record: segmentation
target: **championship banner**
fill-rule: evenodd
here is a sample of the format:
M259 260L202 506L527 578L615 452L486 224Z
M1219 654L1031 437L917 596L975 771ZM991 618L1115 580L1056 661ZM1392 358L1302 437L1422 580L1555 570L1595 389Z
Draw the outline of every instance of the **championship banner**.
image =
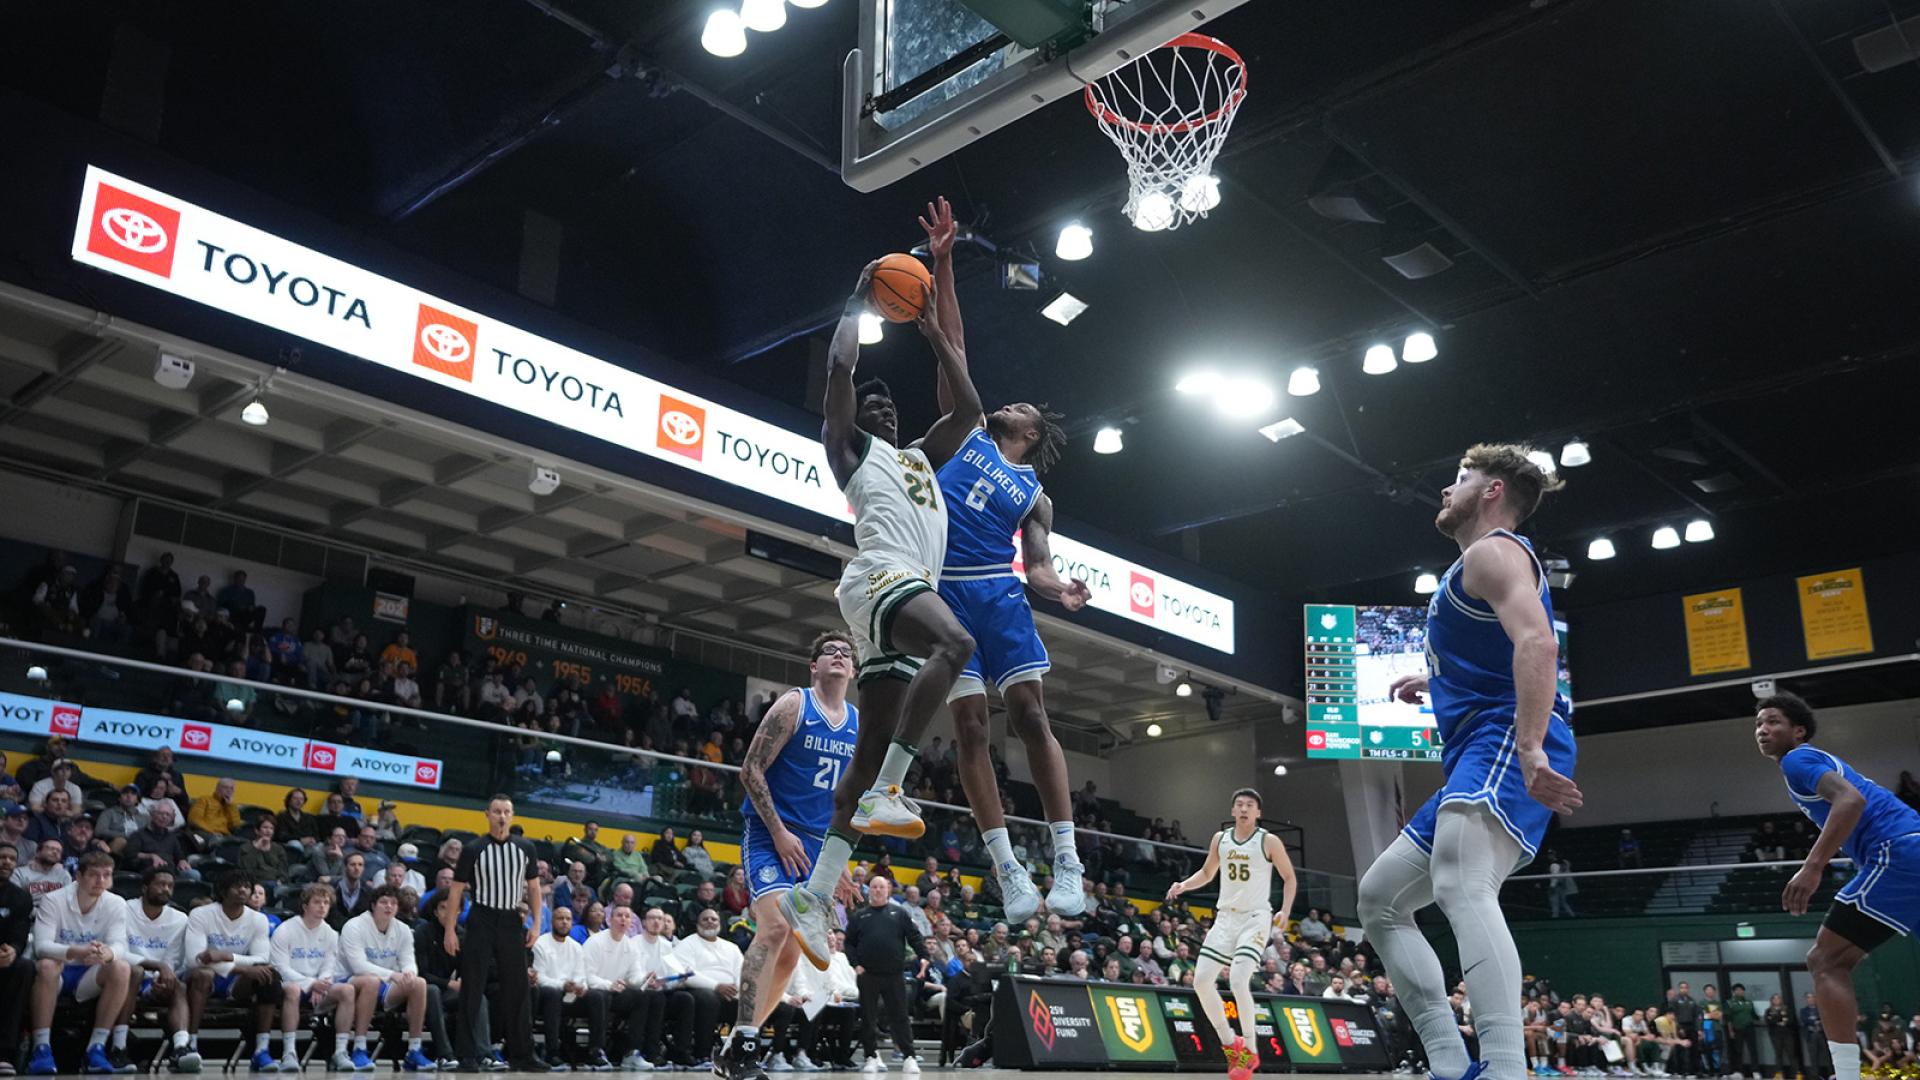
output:
M1743 670L1751 667L1741 589L1732 588L1683 596L1682 600L1691 676Z
M995 981L993 1018L996 1062L1000 1067L1025 1069L1076 1068L1103 1064L1117 1069L1222 1071L1222 1049L1192 990L1174 987L1001 976ZM1344 1000L1279 996L1257 994L1253 1044L1261 1058L1261 1072L1385 1071L1390 1065L1389 1049L1369 1007ZM1239 1031L1235 1001L1226 998L1227 1013Z
M1856 567L1796 578L1796 583L1807 659L1816 660L1871 653L1874 648L1861 568Z
M692 690L695 700L707 704L724 698L743 703L746 695L745 677L676 660L668 650L497 610L469 607L463 610L463 651L470 657L481 657L504 668L517 668L533 676L543 685L569 677L577 679L584 693L590 694L601 679L608 681L623 702L652 694L664 702L683 688Z
M233 725L192 721L135 712L77 705L0 693L0 731L36 736L59 735L73 741L146 749L168 746L181 755L251 764L428 789L440 788L443 762L302 738Z
M801 434L657 380L96 167L87 167L70 252L75 261L436 385L837 521L851 521L851 510L832 478L821 443L811 434ZM1229 654L1234 652L1234 603L1227 598L1057 533L1051 539L1055 565L1062 575L1084 576L1092 589L1091 607Z

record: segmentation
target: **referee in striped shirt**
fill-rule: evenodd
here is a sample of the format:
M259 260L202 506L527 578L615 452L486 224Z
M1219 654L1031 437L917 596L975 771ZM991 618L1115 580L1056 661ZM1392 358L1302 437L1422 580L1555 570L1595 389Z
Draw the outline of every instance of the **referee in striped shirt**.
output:
M458 958L462 988L463 1036L468 1045L463 1066L479 1069L495 1068L489 1048L478 1044L489 977L497 974L501 1009L506 1025L506 1054L514 1069L535 1069L527 998L529 957L542 921L542 892L538 878L537 855L529 840L509 835L515 809L508 795L493 795L487 808L488 834L465 845L442 914L445 952ZM467 918L465 949L456 931L465 891L472 890L472 906ZM523 898L532 916L524 923L517 908Z

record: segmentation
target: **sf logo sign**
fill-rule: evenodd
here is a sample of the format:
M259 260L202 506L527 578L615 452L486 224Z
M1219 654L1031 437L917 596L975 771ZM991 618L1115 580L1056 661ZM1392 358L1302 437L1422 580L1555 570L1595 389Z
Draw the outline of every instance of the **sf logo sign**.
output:
M473 379L479 329L475 322L422 303L418 308L412 360L414 364L470 383Z
M102 181L94 190L93 213L86 246L88 252L107 260L165 278L170 277L182 214L177 210Z

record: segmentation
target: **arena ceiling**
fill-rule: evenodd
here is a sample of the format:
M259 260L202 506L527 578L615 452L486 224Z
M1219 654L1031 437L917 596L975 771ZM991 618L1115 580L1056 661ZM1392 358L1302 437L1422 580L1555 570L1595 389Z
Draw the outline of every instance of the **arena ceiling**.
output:
M80 3L9 12L0 46L0 85L151 141L159 150L511 291L530 219L560 228L557 310L780 399L802 400L823 325L863 260L916 242L913 211L940 192L1004 247L1029 244L1091 310L1066 329L1038 317L1042 294L1000 291L985 259L962 266L970 351L987 400L1043 399L1073 417L1077 443L1049 484L1063 511L1280 596L1407 599L1412 573L1452 558L1427 523L1460 448L1477 439L1588 439L1595 456L1532 528L1581 572L1563 607L1678 588L1710 575L1758 575L1912 546L1885 510L1920 495L1920 447L1910 435L1920 337L1920 63L1868 72L1853 39L1920 13L1916 0L1450 0L1252 1L1208 28L1247 56L1253 92L1219 166L1225 200L1208 220L1171 234L1135 234L1120 217L1121 163L1073 100L1063 101L878 194L854 194L823 163L837 155L838 66L854 35L850 0L801 11L734 62L709 58L696 43L705 4L568 0L360 3ZM434 514L511 524L469 531L462 544L530 574L562 572L648 511L592 492L553 514L525 505L468 450L439 448L457 482L385 507L382 485L420 483L353 459L406 456L383 430L299 468L370 506L346 527L443 530ZM1199 362L1264 372L1278 385L1299 362L1320 367L1323 392L1282 405L1309 433L1274 445L1173 395L1173 377ZM898 333L868 357L922 415L932 409L923 346ZM1435 332L1440 358L1380 378L1359 373L1363 346L1423 328ZM1666 554L1645 549L1652 527L1710 517L1719 539ZM1075 265L1045 259L1058 226L1077 216L1095 227L1095 256ZM1453 261L1444 273L1407 281L1380 259L1424 240ZM646 575L689 555L644 546L579 580ZM1374 207L1384 224L1329 221L1308 205L1319 194L1352 194ZM809 591L761 580L765 606L822 611ZM357 435L361 421L290 416L318 442ZM1103 422L1127 429L1125 453L1094 457L1089 436ZM700 523L661 523L659 537L720 544ZM1587 541L1613 536L1620 558L1587 565ZM83 377L70 407L114 413ZM242 435L215 418L175 442ZM714 588L676 590L668 606L714 604ZM170 446L131 466L153 469L181 453Z

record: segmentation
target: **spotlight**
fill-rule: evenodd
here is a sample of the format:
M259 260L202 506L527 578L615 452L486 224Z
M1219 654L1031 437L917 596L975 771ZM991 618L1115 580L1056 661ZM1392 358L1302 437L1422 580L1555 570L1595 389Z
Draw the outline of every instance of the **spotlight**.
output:
M1274 392L1265 382L1249 377L1238 377L1225 380L1215 392L1214 403L1217 410L1225 416L1236 418L1247 418L1260 415L1273 406Z
M1067 292L1062 292L1041 309L1042 315L1062 326L1069 325L1072 321L1087 310L1090 305Z
M805 9L814 9L823 6L828 0L787 0L793 7Z
M1193 688L1190 680L1184 678L1176 684L1174 692L1176 696L1184 698L1192 696L1193 692Z
M1661 526L1654 531L1651 541L1651 546L1656 550L1665 550L1680 547L1681 539L1679 534L1672 526Z
M1093 445L1094 453L1108 455L1121 452L1123 448L1123 437L1122 432L1119 428L1111 427L1103 427L1096 434Z
M533 463L530 469L528 485L528 491L537 496L547 496L558 490L561 485L561 475L553 468Z
M45 666L35 665L27 668L26 677L30 683L44 683L49 681L49 676Z
M1567 442L1562 448L1558 462L1565 467L1579 467L1590 463L1591 457L1589 446L1584 440L1576 437Z
M1437 355L1437 346L1431 334L1424 332L1417 332L1408 336L1403 343L1402 357L1407 363L1414 364L1421 363L1434 359Z
M1320 390L1318 370L1310 366L1302 366L1294 369L1289 378L1286 391L1290 396L1299 397L1311 396Z
M1616 554L1616 549L1610 538L1602 537L1591 541L1588 550L1588 559L1596 561L1602 561L1614 558Z
M1261 435L1276 443L1286 438L1303 433L1305 429L1297 420L1290 416L1281 420L1258 429Z
M1163 729L1159 723L1155 722L1149 724L1145 730L1148 737L1158 737L1162 735Z
M1210 370L1201 370L1186 374L1177 381L1174 387L1176 391L1184 394L1209 395L1217 393L1223 387L1223 381L1218 374Z
M1288 773L1288 767L1284 764L1275 764L1273 771L1273 775L1278 776L1286 776Z
M771 32L779 30L786 24L785 0L744 0L740 13L740 21L748 29L760 32Z
M737 57L743 53L747 44L744 25L738 13L730 8L722 8L712 12L707 19L701 37L701 44L710 54L724 58Z
M1384 344L1377 344L1370 347L1365 353L1363 363L1363 372L1370 375L1380 375L1389 373L1397 368L1398 362L1391 347Z
M1420 595L1430 595L1436 592L1438 588L1438 579L1436 575L1430 572L1422 572L1417 575L1414 585L1414 591Z
M241 418L244 423L253 426L263 426L269 423L270 417L268 410L261 401L256 398L242 410Z
M1208 174L1197 174L1186 181L1181 194L1180 203L1181 208L1190 213L1204 213L1218 206L1220 201L1220 183L1218 178Z
M1687 524L1684 533L1684 540L1689 543L1701 543L1713 540L1715 533L1711 522L1705 519L1694 519Z
M558 749L551 749L546 752L545 759L548 764L552 765L556 765L561 763L563 759L562 751Z
M858 342L862 345L876 345L883 339L883 321L877 314L870 312L863 312L858 316L859 332Z
M239 714L245 712L246 707L240 698L229 698L225 704L227 711L233 714Z
M1092 231L1077 220L1061 228L1056 244L1056 257L1069 261L1078 261L1089 257L1093 252Z
M1135 205L1132 221L1137 229L1148 232L1162 231L1170 227L1175 219L1176 209L1172 199L1164 192L1152 191L1141 197Z
M1527 453L1528 460L1537 466L1544 475L1551 476L1556 472L1557 466L1551 453L1541 450L1532 450Z

